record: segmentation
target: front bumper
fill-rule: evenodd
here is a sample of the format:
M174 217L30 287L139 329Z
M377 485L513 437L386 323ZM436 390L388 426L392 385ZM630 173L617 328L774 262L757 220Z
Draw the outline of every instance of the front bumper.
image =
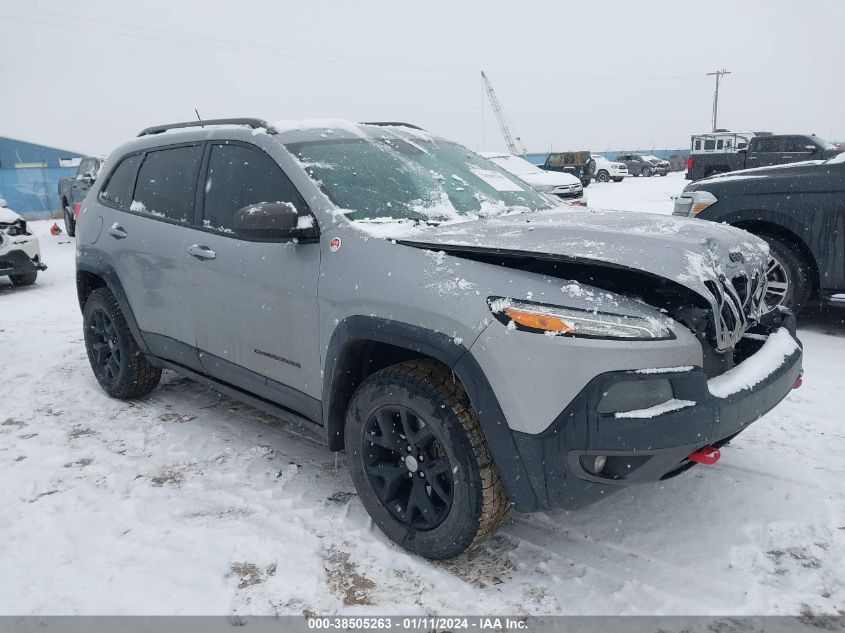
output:
M37 254L33 260L26 252L20 249L15 249L0 255L0 276L14 275L46 270L47 266L40 262L40 259Z
M572 190L564 192L562 191L557 191L549 192L557 197L565 200L578 199L583 197L583 187L578 189Z
M795 332L795 317L784 310L770 327L771 332L783 328L796 343L795 349L760 382L726 397L717 397L710 392L704 371L701 367L660 373L658 377L671 383L675 399L696 404L649 417L638 418L599 413L596 405L616 382L653 380L658 376L635 371L609 372L598 376L585 387L548 429L538 435L513 431L518 453L534 494L511 499L518 511L564 508L572 509L588 505L628 485L662 480L683 472L695 464L687 458L691 453L708 445L720 447L778 404L791 390L802 372L802 350ZM599 475L590 471L590 464L600 455L607 456L607 465ZM744 360L753 359L757 352ZM742 362L734 370L741 370Z

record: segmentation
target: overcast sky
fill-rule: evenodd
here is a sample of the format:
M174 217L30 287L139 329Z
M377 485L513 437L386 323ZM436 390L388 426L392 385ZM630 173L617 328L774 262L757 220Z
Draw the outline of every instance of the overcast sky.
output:
M487 1L256 1L145 0L141 2L0 0L0 134L86 153L107 153L148 125L191 119L197 107L203 117L254 116L270 119L325 118L409 121L478 149L502 149L504 144L483 90L479 70L487 71L515 131L529 150L686 148L690 134L709 130L714 82L706 73L724 67L733 72L721 82L719 126L725 128L815 133L828 138L845 139L845 2L840 0L678 1L617 2L613 0Z

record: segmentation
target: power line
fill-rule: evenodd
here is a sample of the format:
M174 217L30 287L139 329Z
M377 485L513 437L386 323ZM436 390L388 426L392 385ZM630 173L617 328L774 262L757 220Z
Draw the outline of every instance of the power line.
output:
M712 120L712 131L717 132L718 101L720 81L723 75L732 74L731 72L723 68L722 70L718 70L707 74L707 76L715 76L715 89L713 101Z

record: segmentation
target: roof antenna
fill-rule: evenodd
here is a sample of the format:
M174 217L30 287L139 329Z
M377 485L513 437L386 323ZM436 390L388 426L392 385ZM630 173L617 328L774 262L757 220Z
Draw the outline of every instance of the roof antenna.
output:
M199 114L198 109L195 108L195 111L198 121L202 123L202 120ZM204 128L204 125L200 126Z

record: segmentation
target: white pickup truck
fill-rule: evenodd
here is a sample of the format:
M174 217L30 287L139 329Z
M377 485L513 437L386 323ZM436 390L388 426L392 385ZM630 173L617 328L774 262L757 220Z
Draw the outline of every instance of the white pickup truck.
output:
M608 181L620 182L631 174L628 171L627 166L623 163L611 161L600 155L590 155L596 164L594 175L594 179L598 182L610 182Z

